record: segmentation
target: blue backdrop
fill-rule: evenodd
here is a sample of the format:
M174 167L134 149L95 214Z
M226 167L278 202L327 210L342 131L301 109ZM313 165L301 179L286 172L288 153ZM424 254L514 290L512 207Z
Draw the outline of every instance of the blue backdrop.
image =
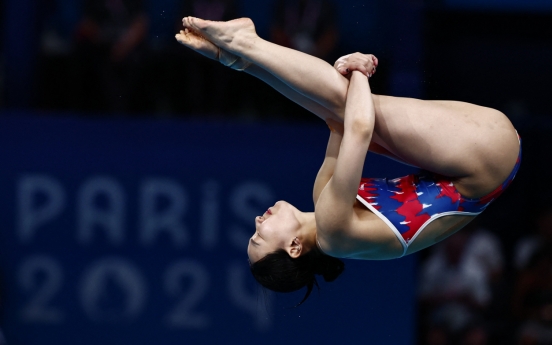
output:
M291 127L273 124L235 124L140 120L87 120L16 113L0 116L0 268L5 288L1 324L9 344L220 344L231 340L238 344L280 344L291 339L297 342L346 344L360 341L375 344L414 344L414 257L378 262L346 260L346 272L334 283L321 285L321 290L299 308L290 308L302 298L304 292L285 295L263 293L249 274L245 247L253 229L253 219L282 198L305 210L312 211L311 187L324 154L328 131L325 125ZM369 155L365 176L403 175L408 169L384 158Z

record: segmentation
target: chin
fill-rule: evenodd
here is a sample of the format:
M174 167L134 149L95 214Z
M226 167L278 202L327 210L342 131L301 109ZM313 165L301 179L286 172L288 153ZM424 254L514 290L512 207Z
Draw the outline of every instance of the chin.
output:
M275 206L278 206L284 208L289 208L295 210L297 210L297 208L290 203L286 201L282 200L276 202Z

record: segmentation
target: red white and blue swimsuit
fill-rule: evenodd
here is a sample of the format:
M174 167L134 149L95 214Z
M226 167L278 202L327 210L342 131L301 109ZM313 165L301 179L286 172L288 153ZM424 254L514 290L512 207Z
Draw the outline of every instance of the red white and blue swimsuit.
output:
M474 216L479 214L509 186L518 171L521 161L521 145L518 158L515 166L507 179L491 193L483 197L476 199L466 198L459 193L449 178L425 172L393 179L381 178L362 178L356 198L387 224L394 232L403 246L403 256L405 255L409 245L422 232L424 228L437 218L450 215L459 215Z

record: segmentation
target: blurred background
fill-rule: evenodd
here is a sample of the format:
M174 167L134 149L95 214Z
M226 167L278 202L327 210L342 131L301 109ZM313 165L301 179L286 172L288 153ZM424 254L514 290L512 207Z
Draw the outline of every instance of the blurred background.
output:
M370 342L376 344L552 344L552 186L549 160L552 155L552 0L0 0L0 211L0 344L212 344L233 340L239 343L281 344L291 339L323 343ZM376 55L380 62L377 74L370 80L374 94L465 101L499 109L514 123L523 140L523 164L512 186L467 228L438 245L410 257L384 262L347 261L347 271L333 284L324 284L303 307L292 308L303 295L279 296L260 290L248 272L245 246L254 217L282 198L305 210L311 210L310 189L323 158L328 129L323 122L251 76L231 70L182 47L173 38L186 14L218 21L251 16L261 37L333 62L342 55L358 51ZM412 170L370 154L364 176L400 176Z

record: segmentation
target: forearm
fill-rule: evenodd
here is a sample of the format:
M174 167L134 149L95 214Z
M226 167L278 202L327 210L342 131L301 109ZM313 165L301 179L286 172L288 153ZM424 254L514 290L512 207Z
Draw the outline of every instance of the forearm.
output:
M339 156L335 165L332 181L332 192L336 198L344 202L351 202L356 194L361 177L366 154L370 144L373 132L375 120L375 113L373 103L371 97L367 97L370 93L367 77L360 72L354 71L352 74L349 86L345 110L344 131Z
M371 92L367 77L358 71L353 71L352 74L348 90L345 111L345 121L344 119L345 134L355 132L361 132L363 136L369 137L366 139L371 141L375 123L375 113L374 104L372 98L368 96Z
M324 160L318 172L315 182L313 190L313 197L314 203L315 205L320 194L332 176L333 175L337 160L342 139L342 135L334 130L332 128L329 139Z

